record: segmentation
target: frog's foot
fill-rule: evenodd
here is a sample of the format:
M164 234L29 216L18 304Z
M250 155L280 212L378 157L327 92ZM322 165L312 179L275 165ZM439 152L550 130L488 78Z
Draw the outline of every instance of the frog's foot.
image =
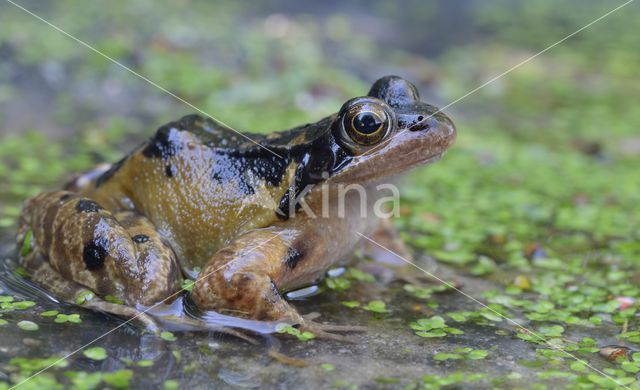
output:
M314 324L317 328L325 331L346 332L363 332L367 330L367 327L361 326L342 325L332 324L325 324L314 321L322 315L316 312L312 312L302 316L304 323L309 324L309 323Z
M336 333L353 332L365 332L368 327L360 326L341 325L333 324L326 324L315 321L320 315L319 313L314 312L301 316L300 322L292 326L302 332L308 331L314 334L315 338L332 340L351 343L354 342L350 337L341 335Z
M368 329L363 326L337 325L338 324L325 324L305 319L297 328L302 332L308 331L314 334L316 338L352 343L356 342L351 337L337 333L350 332L364 332Z
M214 331L224 334L232 336L245 341L253 345L258 345L259 343L258 339L250 336L246 333L244 331L232 328L226 327L224 327L219 329L215 329Z
M159 334L161 330L155 320L151 316L132 307L114 303L107 302L99 298L94 298L89 301L87 301L81 306L117 316L126 319L126 322L133 322L150 332L155 334Z
M147 330L153 333L159 333L158 326L152 317L132 307L108 302L94 295L85 287L77 283L66 279L46 261L43 258L39 253L31 252L23 259L22 264L35 282L42 286L56 297L66 303L122 317ZM82 304L78 304L78 298L81 298Z

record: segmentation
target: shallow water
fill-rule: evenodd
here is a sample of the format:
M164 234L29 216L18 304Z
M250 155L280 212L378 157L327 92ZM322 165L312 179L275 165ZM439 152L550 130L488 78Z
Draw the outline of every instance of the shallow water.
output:
M452 324L465 334L440 338L418 338L409 326L410 321L436 314L425 301L410 295L402 288L403 282L379 283L357 283L345 292L325 291L318 295L294 303L302 313L316 312L321 314L319 320L335 324L365 325L367 332L348 334L352 343L323 340L302 341L280 335L250 333L255 345L236 337L216 332L176 331L176 341L167 341L128 324L121 326L123 321L115 317L86 310L80 307L55 302L43 294L22 288L25 284L11 274L10 262L3 261L0 282L0 295L12 295L18 300L33 300L37 305L27 309L4 313L3 318L9 322L0 329L0 381L15 375L16 366L7 364L14 357L43 358L68 355L68 367L48 369L44 375L54 376L61 383L69 383L64 371L105 372L127 368L133 371L132 387L162 387L164 381L175 379L185 388L240 386L245 387L286 387L304 384L313 388L332 386L336 387L395 388L417 385L425 374L448 375L458 371L487 374L494 381L515 372L522 376L515 381L504 379L502 385L507 387L536 380L536 345L517 339L512 325L504 321L484 326L470 323ZM494 283L483 279L466 277L423 259L422 264L443 277L461 284L465 292L477 298L483 290L497 287ZM438 312L453 310L477 310L478 305L454 290L436 294L429 302L438 302ZM435 352L450 351L459 347L489 350L487 359L467 361L459 360L437 362L432 359ZM380 298L387 303L388 313L375 313L348 308L338 302L352 300L365 302ZM82 320L80 324L58 324L38 313L55 309L63 313L80 313ZM108 356L104 361L94 361L75 351L88 345L105 347ZM615 343L616 329L600 326L598 342L602 345ZM304 367L291 366L270 356L270 350L276 350ZM39 325L38 331L24 331L15 324L21 320L31 320ZM590 329L573 328L569 338L578 340L589 335ZM589 360L598 367L610 363L592 354ZM485 388L491 381L487 379L467 386ZM151 367L139 367L135 362L150 361ZM320 365L330 363L335 368L329 371ZM528 322L520 318L513 318L527 327ZM559 384L558 378L549 383Z

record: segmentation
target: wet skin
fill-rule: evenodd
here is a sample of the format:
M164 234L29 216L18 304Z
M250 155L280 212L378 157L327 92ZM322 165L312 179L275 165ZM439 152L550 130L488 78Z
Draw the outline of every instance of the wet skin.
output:
M30 230L33 236L30 251L20 259L34 281L40 283L62 299L73 303L77 295L91 289L97 296L87 304L92 308L129 317L138 314L136 307L154 305L179 291L184 277L198 278L189 297L199 309L260 321L283 321L322 331L300 315L281 294L318 282L329 268L343 261L361 241L361 232L400 250L388 223L381 225L372 212L377 200L390 194L377 191L375 187L410 169L437 160L453 143L456 131L451 121L434 107L420 101L415 86L401 78L392 75L376 81L367 96L348 100L338 112L315 123L265 136L249 134L261 147L210 119L192 115L160 127L154 137L116 163L81 175L62 190L43 193L27 201L21 215L17 239L20 248ZM350 191L339 201L338 190L349 184L360 184L367 196L365 202L358 191ZM105 302L106 295L119 299L124 305Z

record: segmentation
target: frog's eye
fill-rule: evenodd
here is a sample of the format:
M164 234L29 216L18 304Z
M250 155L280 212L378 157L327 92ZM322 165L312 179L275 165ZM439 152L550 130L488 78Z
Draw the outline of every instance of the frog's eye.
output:
M392 116L384 103L372 98L358 98L346 104L341 111L343 136L349 137L346 143L353 144L360 146L372 146L382 141L390 132L392 125Z

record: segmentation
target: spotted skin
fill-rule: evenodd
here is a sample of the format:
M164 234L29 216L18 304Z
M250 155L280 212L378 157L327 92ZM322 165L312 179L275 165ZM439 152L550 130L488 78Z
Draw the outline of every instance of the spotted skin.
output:
M280 294L319 281L327 269L345 260L362 239L357 233L372 234L380 222L373 216L374 203L382 196L374 191L375 184L417 166L437 160L452 145L456 131L449 119L434 107L420 101L415 86L397 76L389 76L376 81L367 96L348 100L338 113L311 124L265 136L253 134L249 136L269 150L261 147L210 119L193 114L160 127L152 138L112 165L102 165L67 184L64 191L47 192L27 201L21 215L17 241L21 246L29 229L34 237L31 252L21 260L33 278L70 302L81 289L89 289L99 296L90 304L105 311L132 317L136 305L152 305L178 293L183 277L197 278L190 298L201 310L212 310L249 319L298 323L321 334L324 329L302 317ZM342 203L334 201L339 185L361 184L368 196L363 206L367 215L360 215L362 200L351 192ZM119 308L99 298L112 295L126 303Z
M133 306L137 304L149 305L161 301L179 288L181 281L181 276L175 256L147 219L129 211L111 213L90 200L69 192L59 191L41 194L29 201L25 207L20 224L20 231L33 230L34 252L46 260L53 270L66 280L72 280L103 296L112 295ZM147 241L139 243L131 238L141 235L148 237Z
M49 291L62 300L71 303L75 302L81 295L86 297L87 288L80 284L64 278L60 273L53 269L50 263L44 259L42 255L36 252L31 252L22 259L22 264L29 273L31 278L47 288ZM150 316L130 306L108 302L100 297L95 297L89 300L85 300L83 306L87 308L120 316L134 320L138 324L145 329L156 333L160 331L154 319Z

